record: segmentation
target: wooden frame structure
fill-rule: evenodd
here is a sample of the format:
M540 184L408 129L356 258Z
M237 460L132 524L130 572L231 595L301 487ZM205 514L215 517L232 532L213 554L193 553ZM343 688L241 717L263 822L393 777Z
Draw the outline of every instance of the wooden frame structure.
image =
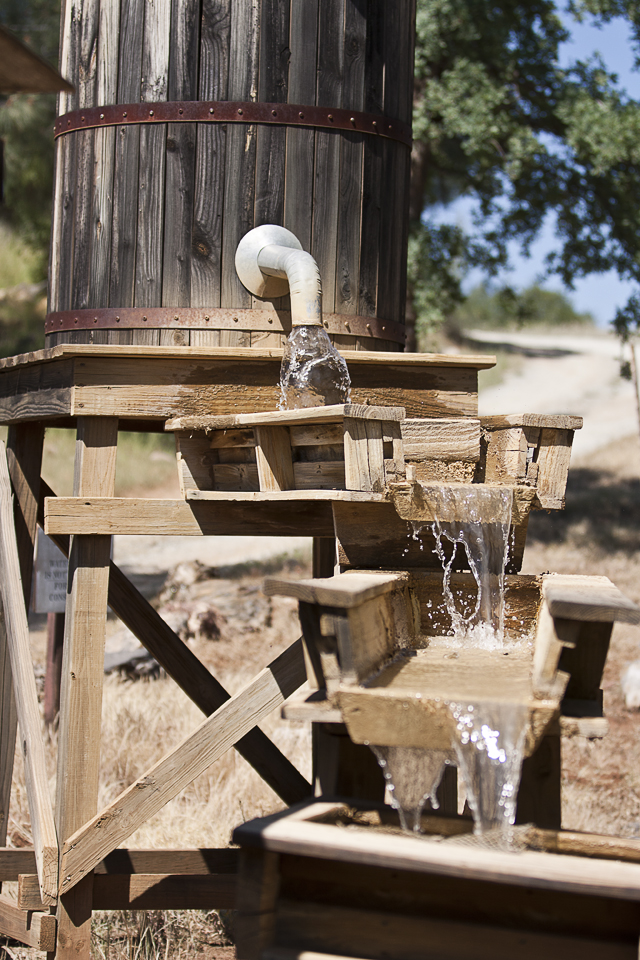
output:
M3 533L15 528L15 539L2 536L2 596L8 630L0 631L0 881L21 878L18 902L0 899L0 932L52 953L61 960L88 958L91 912L97 908L227 907L233 904L234 853L227 851L130 851L115 849L142 823L226 750L234 745L288 804L302 800L313 788L255 725L305 682L302 644L294 644L232 698L110 560L110 534L148 532L185 535L300 534L317 537L315 574L321 576L321 562L333 565L334 529L331 501L225 502L223 511L215 502L122 500L114 497L118 429L162 430L167 418L262 411L275 408L281 352L259 350L78 345L63 346L0 362L0 420L9 424L5 480L0 485ZM107 602L206 715L202 725L104 810L97 811L101 698ZM59 732L58 787L52 812L37 751L37 706L25 631L25 599L30 596L34 540L40 522L70 559ZM354 401L404 407L412 417L477 419L477 370L493 365L493 358L370 354L360 351L347 356L354 386ZM16 728L16 705L26 757L34 773L30 790L35 850L14 851L1 846L5 842ZM40 478L45 426L77 428L74 497L58 499ZM12 672L21 694L12 699ZM13 523L9 480L13 493Z

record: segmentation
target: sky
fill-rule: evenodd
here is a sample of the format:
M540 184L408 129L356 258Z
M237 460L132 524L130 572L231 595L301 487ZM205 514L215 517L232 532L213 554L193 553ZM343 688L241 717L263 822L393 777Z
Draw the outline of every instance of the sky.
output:
M585 59L596 52L600 53L608 69L617 73L620 84L633 99L640 99L640 72L633 70L634 58L627 24L620 18L599 29L587 23L579 24L567 16L565 22L572 35L571 41L561 45L561 65L565 66L577 59ZM559 279L551 277L543 281L544 287L567 293L578 312L591 312L600 326L606 326L613 318L617 307L623 307L634 288L632 283L619 280L614 271L597 275L576 281L574 291L566 291ZM553 219L549 218L538 241L531 247L531 257L521 257L515 245L511 249L512 270L502 273L497 279L497 283L507 283L519 289L539 281L544 268L544 257L554 245ZM461 226L471 227L470 216L473 204L469 198L463 198L440 212L439 222L458 222ZM485 279L482 271L474 270L465 279L464 288L467 292Z

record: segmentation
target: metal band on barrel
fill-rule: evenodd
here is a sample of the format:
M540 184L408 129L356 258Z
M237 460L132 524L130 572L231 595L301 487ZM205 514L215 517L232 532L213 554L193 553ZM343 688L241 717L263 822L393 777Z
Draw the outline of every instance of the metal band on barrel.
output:
M132 124L189 122L267 124L333 129L375 135L401 142L410 148L412 141L411 125L382 115L351 111L343 109L279 103L217 101L180 101L174 102L119 104L74 110L57 118L54 127L54 137L84 129Z
M138 329L161 328L228 330L266 332L288 334L292 328L289 311L270 309L194 308L156 308L147 307L143 308L107 308L52 312L45 319L45 334L83 329ZM368 337L404 344L406 333L404 325L397 322L371 317L331 313L323 315L323 324L329 334Z

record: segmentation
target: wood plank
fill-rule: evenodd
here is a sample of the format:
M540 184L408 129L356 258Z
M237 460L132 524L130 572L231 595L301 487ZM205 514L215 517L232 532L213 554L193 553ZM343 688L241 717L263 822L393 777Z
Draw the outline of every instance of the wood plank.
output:
M18 881L19 876L24 873L35 874L37 869L35 853L33 847L15 848L3 846L0 849L0 881Z
M559 575L545 575L543 579L543 593L551 614L555 618L584 621L640 623L640 608L628 598L606 577Z
M310 250L313 207L314 157L315 147L315 129L288 127L286 132L285 187L283 225L297 236L304 250ZM316 96L316 76L319 0L299 0L291 4L289 45L290 49L288 96L290 103L314 105Z
M343 431L339 422L334 424L315 424L291 425L290 430L292 447L321 446L341 446L343 442Z
M110 567L108 602L115 613L157 660L169 676L173 678L207 717L231 696L168 625L112 561ZM259 728L255 727L235 744L236 748L280 797L288 804L296 803L310 794L311 787L300 773ZM171 865L166 864L160 872L177 872L176 862L185 858L181 855L172 855ZM67 556L69 549L68 540L57 536L56 543ZM137 851L130 851L130 858L135 867L139 857ZM140 872L153 872L149 862L145 860ZM188 872L198 872L193 860L188 860ZM304 666L301 657L300 670L300 684L304 679ZM46 494L52 494L51 490L44 485ZM120 863L117 872L124 872ZM222 868L216 860L218 872Z
M29 632L21 579L18 550L13 523L13 511L11 487L4 446L0 446L0 511L2 535L0 539L0 590L14 690L24 764L30 815L42 899L47 904L55 903L57 896L57 873L58 845L50 797L38 700L30 649Z
M353 315L358 313L362 208L362 170L365 135L348 131L342 133L340 139L340 170L337 186L339 197L338 211L335 304L336 311L345 315ZM342 89L342 105L349 110L360 111L364 110L364 95L367 13L367 6L347 3L344 12L344 63Z
M65 344L51 348L0 359L0 370L29 365L44 361L51 361L61 357L163 357L177 359L199 358L246 359L282 359L282 349L257 349L234 346L228 347L190 347L176 358L175 351L168 347L137 344L121 346L112 346L100 344ZM495 356L376 352L372 351L346 351L341 351L351 365L373 364L378 371L388 364L395 368L404 366L469 368L478 370L492 368L496 362Z
M370 475L367 434L365 424L359 420L345 416L344 422L345 485L347 490L356 491L373 491L372 479Z
M162 302L162 274L164 211L164 196L167 130L165 125L141 126L139 153L142 176L139 181L138 197L135 278L135 306L154 306ZM171 0L156 0L146 5L142 51L142 76L140 98L142 102L157 102L168 100L169 51L171 12ZM136 341L159 344L159 331L136 331Z
M293 464L295 490L345 490L345 467L344 460L338 461L321 461L297 462Z
M113 189L113 215L109 293L109 298L97 302L96 306L132 307L134 303L134 289L136 262L136 242L139 186L140 125L115 127L115 169ZM140 101L142 70L142 41L145 13L146 4L141 0L124 0L121 13L122 23L120 38L117 102L125 104ZM102 264L102 270L107 272L107 266Z
M543 956L555 960L597 960L604 955L613 960L633 960L638 945L618 940L607 940L601 943L593 938L558 934L539 929L512 929L488 923L469 923L457 918L452 920L322 904L307 903L281 898L278 904L277 927L279 936L287 943L302 944L327 956L362 954L372 960L385 960L391 950L396 960L422 960L425 956L425 943L431 955L443 960L460 960L471 955L476 960L493 960L498 956L517 956L523 960L538 960Z
M383 438L383 423L379 421L365 421L365 432L367 439L367 452L369 467L369 477L371 485L371 489L375 492L382 492L385 488L385 462Z
M246 849L241 852L239 867L237 905L243 917L243 923L237 927L236 945L237 955L248 960L258 960L262 957L264 948L269 946L273 943L275 931L276 907L280 883L279 869L280 865L280 858L273 854Z
M168 421L165 425L166 431L185 430L222 430L246 426L295 425L308 423L319 424L338 422L345 417L362 420L400 421L404 419L404 407L375 407L362 404L337 404L326 406L283 411L275 410L264 413L244 413L213 417L179 417Z
M213 489L220 494L227 491L240 493L257 492L259 488L258 468L256 463L224 463L212 465L213 483ZM187 498L196 497L196 492L188 491Z
M483 428L491 430L515 427L554 428L554 429L573 430L580 429L583 425L583 418L571 415L527 414L513 414L509 415L489 416L480 417Z
M343 609L350 609L374 598L385 595L395 590L403 578L398 574L369 574L349 572L322 579L286 580L269 576L264 580L263 591L266 596L284 595L293 597L303 602L337 607Z
M563 509L565 503L564 496L567 482L573 436L573 432L569 430L560 430L553 428L542 428L540 434L540 444L537 461L538 471L536 486L538 498L542 507L550 509Z
M88 537L73 538L70 552L62 670L56 791L56 825L60 843L95 813L97 807L106 614L111 542L110 536ZM118 421L114 418L79 418L77 434L74 493L80 497L96 493L106 497L114 492ZM58 913L58 951L63 958L89 955L92 902L92 877L88 877L67 896L61 891Z
M97 306L107 305L109 301L110 261L111 251L116 129L111 127L94 130L94 160L92 190L93 202L91 233L91 259L90 270L92 303ZM101 4L99 13L97 103L103 105L117 103L118 57L118 46L120 31L120 6L116 4ZM125 9L125 21L122 32L123 41L133 24Z
M226 126L218 124L198 124L196 135L193 226L190 290L190 306L220 307L223 213L223 190L218 188L225 183ZM200 70L198 96L201 101L221 101L227 99L231 13L231 0L203 0L200 45ZM215 331L201 331L191 330L191 342L202 342L203 337L209 338L205 342L219 342L219 333Z
M181 791L262 719L284 702L300 686L300 664L301 642L297 641L260 673L238 693L225 703L210 717L95 817L68 839L63 848L61 862L62 890L69 890L105 856Z
M256 125L231 124L227 132L226 147L224 193L224 225L222 248L221 307L251 307L251 296L241 283L235 270L235 254L239 241L254 225ZM233 101L249 102L257 100L259 59L260 7L258 0L238 0L232 5L230 40L228 98ZM220 339L221 344L230 346L242 341L242 335L232 331L222 331Z
M563 854L551 857L542 852L526 851L515 856L509 852L469 846L462 847L444 844L428 844L408 836L393 836L374 831L348 831L323 823L309 821L326 814L331 804L311 802L293 816L287 812L244 824L234 830L234 841L244 846L252 846L278 853L330 858L342 863L357 863L365 866L386 868L440 876L510 884L519 887L554 890L614 899L640 901L640 886L637 881L640 871L638 864L574 857Z
M98 874L93 878L93 910L188 910L235 909L237 879L235 873L218 875L190 875L182 874ZM36 876L20 876L18 894L18 907L23 910L42 910Z
M315 138L315 161L311 252L319 266L322 281L324 310L329 313L336 311L336 298L335 293L337 256L341 133L329 130L317 130ZM323 0L319 13L316 104L321 107L342 108L342 90L344 74L344 32L345 0Z
M286 426L256 426L256 446L255 451L260 490L264 492L286 491L294 489L295 485L290 435Z
M442 419L407 419L400 423L405 457L410 460L437 459L447 461L461 461L476 462L480 455L480 421L474 418Z
M56 917L43 913L32 913L19 909L14 901L3 895L0 895L0 934L40 951L53 952L56 947Z
M78 531L86 535L125 533L135 535L200 536L255 535L308 536L333 536L333 524L331 513L331 491L321 491L310 501L307 491L290 492L283 494L222 494L217 496L215 491L208 495L225 502L224 512L216 510L213 504L179 500L118 499L58 498L45 502L45 533L50 534L67 534ZM355 493L348 499L351 503L354 497L362 498L366 495ZM247 500L255 500L250 509Z
M262 0L261 7L258 88L258 100L262 102L286 103L288 99L290 44L289 32L290 3L284 3L279 0ZM286 127L274 125L257 125L256 138L254 221L255 226L266 224L282 224L284 215ZM261 306L258 300L254 306Z
M214 485L213 469L213 460L208 439L201 437L193 437L187 433L183 434L177 433L176 438L178 472L182 497L186 497L186 491L190 489L212 489Z

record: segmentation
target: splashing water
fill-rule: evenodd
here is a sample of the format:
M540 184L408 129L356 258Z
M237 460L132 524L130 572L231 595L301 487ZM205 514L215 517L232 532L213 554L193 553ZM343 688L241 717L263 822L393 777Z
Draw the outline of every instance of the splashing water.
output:
M474 832L480 836L496 828L502 830L508 843L510 828L515 821L517 797L521 774L528 717L528 707L515 703L485 703L481 704L451 703L449 707L455 723L456 737L454 744L459 769L467 789L467 800L474 819Z
M420 832L420 818L425 804L429 801L433 809L440 808L436 793L446 766L450 762L448 753L441 751L427 751L422 748L395 746L372 746L371 748L375 754L382 771L390 793L392 806L398 811L402 828L406 831Z
M283 410L344 403L348 402L350 393L350 379L346 362L333 345L325 329L318 325L308 326L294 326L285 344L280 377L281 398L278 407Z
M509 538L512 508L512 495L510 489L479 485L431 486L425 492L433 509L435 520L430 526L435 540L435 552L441 561L444 573L443 590L446 607L451 619L451 634L460 642L486 649L495 649L501 646L504 638L504 581L509 552ZM465 551L467 564L477 584L477 597L473 609L459 610L451 588L451 575L459 546ZM414 538L419 539L424 525L413 522ZM447 558L446 541L454 547Z

